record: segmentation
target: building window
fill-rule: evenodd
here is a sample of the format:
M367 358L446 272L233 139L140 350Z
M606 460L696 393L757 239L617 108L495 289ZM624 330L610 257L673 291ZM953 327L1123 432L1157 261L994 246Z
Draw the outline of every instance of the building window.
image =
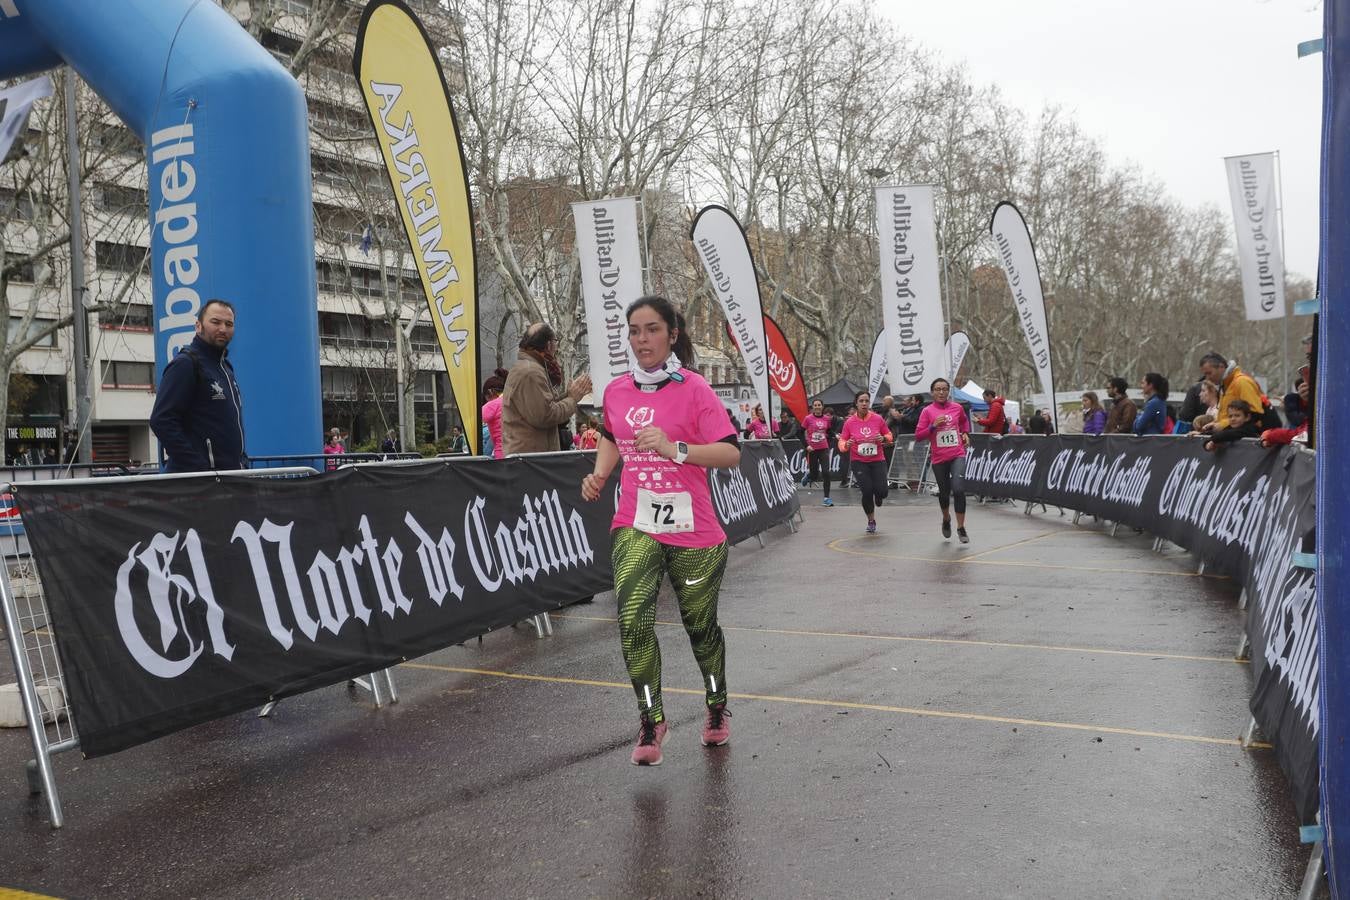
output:
M309 17L311 10L311 5L310 0L274 0L274 8L278 14L305 17Z
M140 139L127 126L117 123L102 123L95 126L93 130L94 142L97 146L111 154L139 154L143 152L143 145Z
M153 387L153 367L150 362L108 361L103 363L102 386L109 389L135 389L148 390Z
M371 125L368 114L362 111L311 98L308 105L312 121L323 131L339 136L360 135L370 133Z
M9 277L11 282L18 283L34 284L37 269L34 260L26 258L24 254L7 252L4 256L5 268L13 268ZM44 280L49 282L49 278Z
M321 390L323 398L332 399L350 399L357 396L359 388L358 372L352 368L323 367L321 371Z
M16 316L9 317L8 342L12 344L24 340L52 324L52 320L34 319L25 332L21 332L22 317ZM52 331L37 342L33 347L46 348L53 348L57 347L56 338L56 332Z
M409 344L413 350L419 352L439 352L440 348L434 326L428 325L418 325L413 329Z
M17 193L14 189L0 187L0 219L15 219L23 221L34 221L35 213L31 195L27 193Z
M319 291L333 293L348 293L350 289L345 280L342 268L323 261L317 261L316 266L316 278Z
M146 214L148 207L147 191L142 188L127 187L113 184L102 184L100 188L100 206L106 210L122 212L129 212L142 215Z
M101 329L148 333L152 331L152 307L146 304L132 303L123 303L118 305L111 311L100 313L99 324Z
M96 241L96 262L99 269L130 273L147 271L148 254L146 248L133 245L101 241Z

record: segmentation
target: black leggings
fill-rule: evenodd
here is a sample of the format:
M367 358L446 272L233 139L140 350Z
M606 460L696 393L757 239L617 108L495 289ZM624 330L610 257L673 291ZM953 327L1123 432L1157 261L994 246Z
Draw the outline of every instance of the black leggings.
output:
M875 506L887 497L889 490L885 461L863 462L854 459L850 465L860 493L862 506L869 519L873 516Z
M932 468L939 492L938 496L941 509L946 513L950 500L954 497L955 512L962 516L966 511L965 483L966 457L960 456L946 462L933 464Z
M808 450L808 480L812 482L816 480L818 470L823 473L823 491L824 497L829 498L830 492L831 476L830 472L829 447Z

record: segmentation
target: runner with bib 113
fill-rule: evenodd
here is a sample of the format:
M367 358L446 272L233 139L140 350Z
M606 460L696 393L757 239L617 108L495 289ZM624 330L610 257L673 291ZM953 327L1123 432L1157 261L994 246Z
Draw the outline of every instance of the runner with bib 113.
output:
M950 504L955 506L958 536L962 544L970 542L965 526L966 500L964 482L967 449L969 442L970 423L964 408L950 399L950 384L944 379L933 380L930 388L934 401L921 412L915 435L916 440L930 439L932 468L939 492L938 496L942 515L941 534L948 540L951 536Z

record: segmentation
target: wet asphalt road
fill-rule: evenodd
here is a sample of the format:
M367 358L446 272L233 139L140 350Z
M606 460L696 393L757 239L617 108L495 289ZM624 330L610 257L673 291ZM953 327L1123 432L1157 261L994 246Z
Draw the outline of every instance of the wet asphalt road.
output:
M720 612L727 631L733 738L727 748L702 748L700 680L667 590L659 615L670 732L659 769L628 764L637 710L623 671L610 597L560 613L551 640L520 627L429 656L396 670L401 702L381 710L338 686L283 702L270 720L238 715L92 762L64 753L55 762L68 824L54 833L25 782L26 732L0 731L0 886L74 897L218 897L448 896L461 897L1294 897L1306 858L1285 783L1268 749L1245 752L1235 744L1248 719L1249 668L1230 659L1242 626L1233 584L1201 576L1177 547L1156 555L1147 535L1106 536L1100 527L1014 506L971 507L969 547L940 538L935 500L897 498L879 512L880 534L865 536L863 514L838 490L839 507L821 510L817 495L803 495L807 523L797 535L776 528L762 549L753 541L733 549Z

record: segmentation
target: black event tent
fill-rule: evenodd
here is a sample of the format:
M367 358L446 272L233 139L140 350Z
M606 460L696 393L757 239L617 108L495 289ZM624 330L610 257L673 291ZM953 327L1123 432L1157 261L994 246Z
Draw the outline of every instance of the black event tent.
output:
M816 394L810 396L810 401L820 400L827 407L841 406L852 407L858 393L866 390L866 385L857 385L844 377Z

